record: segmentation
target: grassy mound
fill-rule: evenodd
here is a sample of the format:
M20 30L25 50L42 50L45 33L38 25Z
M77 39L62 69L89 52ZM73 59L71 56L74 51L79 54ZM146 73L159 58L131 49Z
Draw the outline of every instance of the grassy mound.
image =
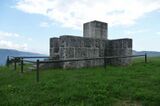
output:
M40 82L36 84L36 72L26 72L22 74L18 71L14 71L12 68L2 67L0 69L0 105L9 105L13 106L34 105L38 106L63 105L73 106L78 105L82 106L89 105L110 105L117 106L121 105L126 106L131 106L129 105L138 106L144 105L153 106L159 106L160 102L160 58L150 58L148 63L146 64L140 59L136 59L131 66L123 67L115 67L111 66L107 67L106 72L103 67L90 68L74 69L67 70L59 69L40 71Z

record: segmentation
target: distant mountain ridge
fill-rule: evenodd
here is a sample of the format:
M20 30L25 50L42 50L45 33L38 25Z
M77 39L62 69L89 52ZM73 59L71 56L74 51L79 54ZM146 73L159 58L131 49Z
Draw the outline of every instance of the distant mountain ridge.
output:
M5 65L7 57L8 56L45 56L45 55L37 53L27 52L15 50L9 49L0 49L0 65Z
M137 51L133 50L133 55L142 55L146 53L147 53L147 56L152 57L156 57L160 56L160 52L154 51Z
M36 53L34 53L21 51L9 49L0 49L0 65L5 65L7 57L8 56L47 56L42 54ZM160 52L154 51L137 51L133 50L133 55L142 55L146 53L148 53L146 54L150 57L153 57L160 56Z

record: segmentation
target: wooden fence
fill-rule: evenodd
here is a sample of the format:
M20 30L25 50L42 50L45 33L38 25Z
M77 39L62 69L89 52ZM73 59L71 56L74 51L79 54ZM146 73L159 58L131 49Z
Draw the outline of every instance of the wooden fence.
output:
M6 65L9 67L10 64L13 63L14 63L14 70L18 69L17 68L17 63L21 63L20 64L21 73L23 73L24 69L24 62L35 64L36 64L36 81L39 82L39 76L40 64L47 63L45 64L52 63L66 62L77 61L92 60L96 60L103 59L104 61L104 67L106 71L106 65L107 65L106 63L107 59L125 58L132 57L130 58L137 57L144 57L144 62L147 63L147 54L143 54L145 55L139 55L123 56L112 56L106 57L92 58L76 59L59 60L52 60L48 58L50 57L46 56L20 56L16 57L12 56L8 56L7 59ZM36 59L36 61L28 60L24 60L27 59ZM40 58L45 59L49 59L47 60L39 60Z

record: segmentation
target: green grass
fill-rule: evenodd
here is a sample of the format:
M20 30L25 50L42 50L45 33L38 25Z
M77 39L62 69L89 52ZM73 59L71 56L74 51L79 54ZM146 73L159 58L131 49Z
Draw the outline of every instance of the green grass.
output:
M149 106L160 106L160 58L150 58L148 63L146 65L141 58L135 60L131 66L123 67L118 67L108 66L106 72L103 67L89 68L75 69L71 69L65 70L59 69L40 71L40 82L36 84L35 76L35 72L26 72L22 74L18 71L14 71L12 68L2 67L0 69L0 105L19 106L27 105L44 106L56 105L60 106L62 105L75 106L84 106L93 105L104 106L108 105L113 106L142 106L140 105Z

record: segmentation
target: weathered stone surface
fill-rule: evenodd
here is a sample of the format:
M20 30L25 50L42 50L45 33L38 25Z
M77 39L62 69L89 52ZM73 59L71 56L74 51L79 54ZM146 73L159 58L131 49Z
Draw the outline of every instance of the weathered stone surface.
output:
M128 56L132 55L132 39L119 39L115 40L109 40L109 45L107 47L107 56ZM131 58L119 58L117 59L110 59L110 64L117 65L127 65L131 63Z
M107 23L104 23L96 21L94 21L84 24L84 37L79 37L75 36L67 35L60 36L60 38L51 38L50 41L50 56L54 59L59 60L74 59L93 58L108 56L127 56L132 55L132 39L124 39L108 40L107 37L107 30L108 32L107 26L108 28ZM100 60L93 60L70 62L65 62L58 65L62 67L65 68L77 68L84 67L103 66L104 64L104 60L102 59ZM108 59L107 62L108 64L117 65L127 65L131 63L131 58L120 58L116 59Z
M92 38L96 38L97 40L97 38L102 39L107 39L108 34L107 36L108 32L108 24L103 22L97 21L90 21L92 22L85 23L83 26L83 33L84 37Z

